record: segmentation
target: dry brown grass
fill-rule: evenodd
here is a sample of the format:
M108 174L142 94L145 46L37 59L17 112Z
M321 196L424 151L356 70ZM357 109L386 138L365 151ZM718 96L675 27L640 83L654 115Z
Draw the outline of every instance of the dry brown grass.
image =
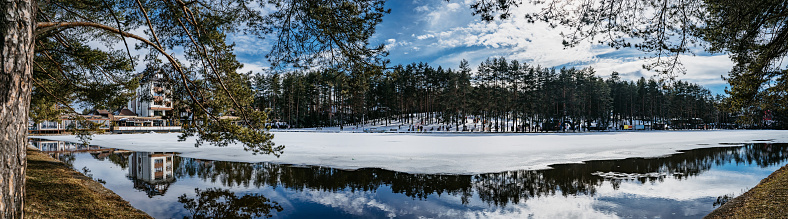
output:
M26 192L24 209L26 218L152 218L145 213L133 207L119 196L99 183L72 169L61 162L45 154L32 150L27 150Z
M788 166L784 166L761 181L758 185L747 192L731 200L705 217L706 218L788 218Z

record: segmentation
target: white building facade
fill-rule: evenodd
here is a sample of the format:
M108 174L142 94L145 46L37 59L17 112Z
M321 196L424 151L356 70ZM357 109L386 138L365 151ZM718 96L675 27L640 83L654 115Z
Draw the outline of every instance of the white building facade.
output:
M128 109L132 111L141 117L160 117L169 116L173 107L172 99L170 98L171 92L163 83L163 74L156 74L154 77L147 81L141 83L141 85L137 88L135 97L127 105Z

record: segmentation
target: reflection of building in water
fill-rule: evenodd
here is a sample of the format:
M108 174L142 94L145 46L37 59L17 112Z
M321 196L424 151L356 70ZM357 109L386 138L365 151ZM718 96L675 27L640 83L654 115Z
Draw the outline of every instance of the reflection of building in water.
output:
M38 140L34 141L30 141L33 146L41 151L47 152L68 151L87 150L91 146L86 146L78 143L58 141L44 140Z
M32 141L31 143L33 146L41 151L61 151L65 150L65 142L59 141Z
M135 188L146 192L149 197L157 195L163 195L171 183L175 181L173 174L173 161L174 153L150 152L135 152L131 158L131 168L129 168L129 176L134 183Z

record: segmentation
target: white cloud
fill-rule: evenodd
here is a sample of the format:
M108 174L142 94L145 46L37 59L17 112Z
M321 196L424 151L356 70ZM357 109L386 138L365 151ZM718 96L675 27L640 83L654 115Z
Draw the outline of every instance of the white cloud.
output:
M446 7L447 7L449 11L456 11L460 9L461 5L457 3L449 3L451 4L447 4Z
M475 17L471 17L468 5L455 2L450 4L441 4L433 6L431 11L423 13L423 18L427 24L422 30L411 35L422 42L417 43L427 49L423 50L423 55L436 54L455 48L465 48L465 51L484 48L495 52L480 52L494 56L504 56L510 58L533 62L547 66L555 66L569 63L591 61L595 54L590 43L584 43L572 48L564 48L561 42L560 32L565 30L558 28L552 28L543 23L529 23L521 16L515 16L508 20L489 22L480 21ZM513 8L512 14L524 14L534 10L526 7Z
M266 65L264 65L260 63L242 63L243 65L243 67L237 70L237 72L242 73L246 73L250 72L250 71L254 73L258 73L265 69L270 68Z
M436 37L432 34L426 34L424 35L420 35L416 37L417 39L422 40L431 38L435 38Z
M469 5L474 1L436 2L426 2L416 10L418 22L410 27L413 31L396 40L413 42L407 47L397 48L404 51L399 52L391 48L392 54L408 54L404 62L427 61L437 65L454 67L464 58L474 65L489 57L504 57L547 67L563 66L594 67L600 76L607 76L613 71L618 71L627 81L642 77L650 77L656 74L641 67L648 62L640 58L649 55L633 49L616 50L602 45L596 45L590 42L582 42L573 47L563 47L561 33L571 31L562 26L554 28L544 23L530 23L521 15L534 12L540 8L530 7L514 7L511 12L514 16L507 20L488 22L480 21L477 16L471 16ZM687 75L679 75L678 79L700 84L706 86L714 85L719 86L726 83L720 77L730 70L732 63L725 54L715 56L680 56L687 71ZM612 53L618 53L618 56L608 56Z
M687 73L679 76L675 79L695 83L705 86L723 85L727 83L721 77L727 74L734 64L726 55L704 56L698 56L680 55L680 59ZM643 69L643 65L648 63L650 60L633 57L634 58L602 59L596 59L590 66L596 70L598 76L607 77L614 71L620 72L621 78L627 80L636 80L642 77L648 78L653 76L658 77L657 73Z
M430 8L426 5L422 5L424 6L421 6L414 8L414 11L417 12L426 12L430 10Z

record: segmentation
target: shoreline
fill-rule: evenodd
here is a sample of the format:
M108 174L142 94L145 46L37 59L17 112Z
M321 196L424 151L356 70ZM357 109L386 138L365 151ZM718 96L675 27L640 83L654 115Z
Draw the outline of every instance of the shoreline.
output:
M28 146L27 153L27 164L25 190L25 204L24 208L25 218L153 218L146 213L134 207L127 201L123 199L112 191L106 188L100 183L81 173L64 163Z
M716 218L788 218L788 188L788 164L772 173L767 177L763 179L754 187L748 191L730 200L704 217L709 219Z

